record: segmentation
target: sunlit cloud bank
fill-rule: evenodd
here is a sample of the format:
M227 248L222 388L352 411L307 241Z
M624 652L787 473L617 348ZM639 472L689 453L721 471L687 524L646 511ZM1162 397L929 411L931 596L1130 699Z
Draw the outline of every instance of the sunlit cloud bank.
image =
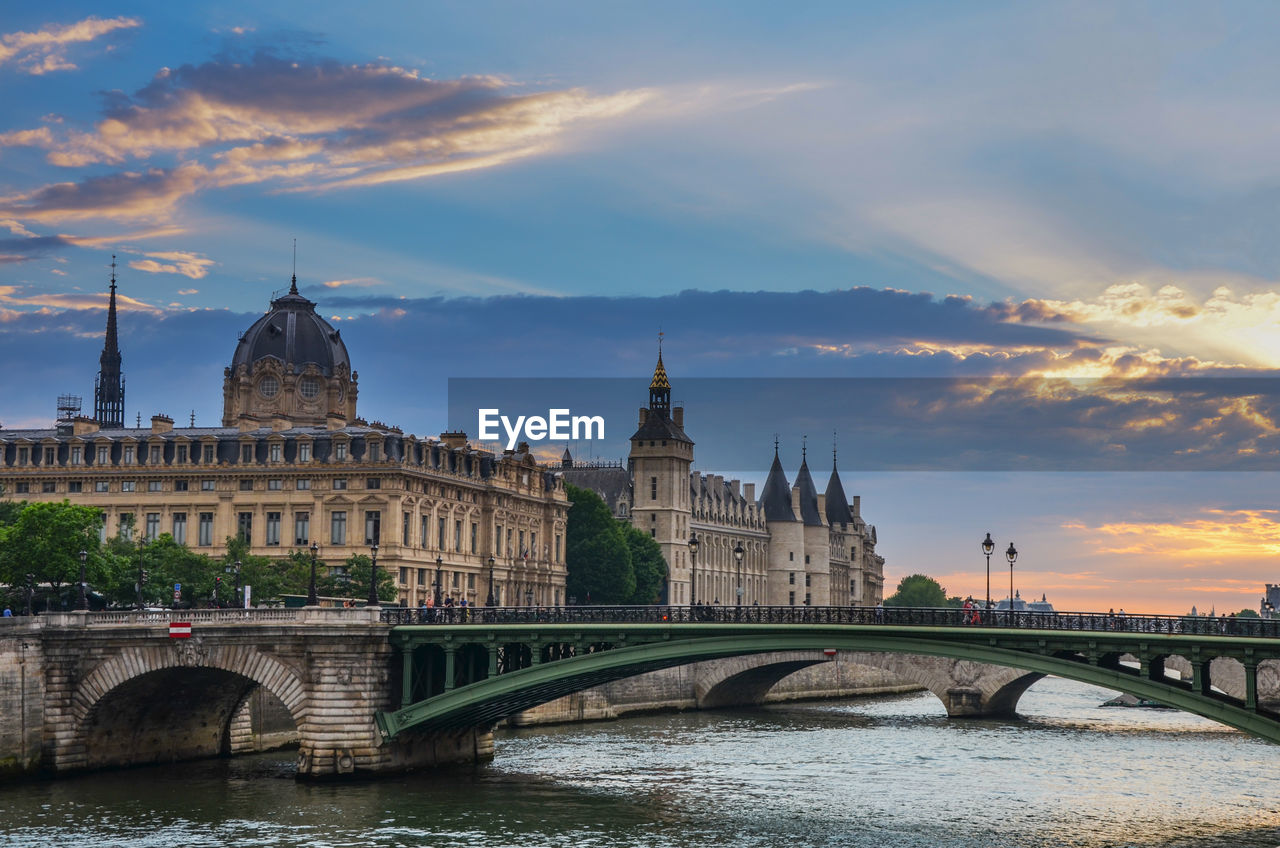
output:
M408 69L382 64L346 65L333 60L291 60L260 52L242 62L231 58L161 70L151 83L133 95L110 94L104 117L91 132L43 127L0 134L0 146L33 146L47 150L48 162L71 170L103 165L122 166L122 171L46 185L0 198L0 214L26 221L151 218L170 213L181 199L211 188L263 183L285 190L314 190L382 184L498 165L560 148L573 126L621 117L655 99L654 91L641 89L597 96L580 88L537 92L493 76L434 81Z
M75 70L77 66L68 59L67 50L71 45L89 42L117 30L142 26L141 19L125 17L103 19L92 16L71 24L50 24L34 32L16 32L0 35L0 69L7 64L13 64L20 72L37 75L53 71Z

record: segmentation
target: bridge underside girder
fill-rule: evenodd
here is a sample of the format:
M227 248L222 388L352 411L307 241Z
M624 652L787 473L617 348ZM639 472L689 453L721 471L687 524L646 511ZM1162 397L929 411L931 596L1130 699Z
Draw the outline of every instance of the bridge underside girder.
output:
M1055 675L1123 692L1203 716L1274 742L1280 742L1280 716L1257 708L1256 701L1233 699L1210 689L1206 673L1189 682L1164 678L1163 661L1168 655L1193 656L1206 668L1213 646L1202 637L1093 633L1068 636L1012 633L994 629L944 629L851 625L807 628L799 632L780 632L778 627L723 625L634 626L623 635L617 626L551 625L537 628L399 627L395 638L403 649L425 644L480 644L488 646L526 641L534 654L547 644L603 643L610 638L622 644L492 676L376 716L380 731L388 739L407 729L444 730L487 725L565 695L645 672L711 659L781 651L832 650L948 657L1005 666L1030 672L1011 681L992 703L1012 712L1019 696L1042 675ZM1244 648L1255 672L1259 655L1268 659L1280 655L1273 640L1234 640L1230 650L1238 650L1241 641L1257 641L1260 645ZM1134 670L1119 664L1119 658L1128 652L1142 657L1142 668Z

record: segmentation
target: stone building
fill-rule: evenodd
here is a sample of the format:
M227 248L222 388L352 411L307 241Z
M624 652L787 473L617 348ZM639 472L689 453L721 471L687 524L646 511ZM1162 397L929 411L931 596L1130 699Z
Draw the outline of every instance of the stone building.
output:
M116 337L115 272L95 408L112 420L68 415L51 429L0 430L0 483L5 497L23 500L65 500L98 508L103 518L103 536L140 534L151 539L165 532L197 551L218 555L229 536L243 535L254 555L281 556L317 543L321 559L333 566L378 544L377 562L394 576L400 602L415 605L436 594L483 605L491 589L497 604L558 604L564 602L566 496L559 476L537 464L526 446L499 454L473 448L461 432L424 439L357 416L357 376L339 332L315 312L315 304L298 293L296 282L239 339L224 378L222 427L177 427L167 415L152 415L149 426L123 427L123 377Z
M777 449L759 500L755 497L755 485L692 470L695 444L685 431L684 409L670 403L671 388L660 350L649 392L649 406L641 408L626 463L574 463L567 449L561 461L561 473L567 482L598 492L617 518L649 533L657 541L668 564L667 601L674 604L697 602L729 604L740 603L770 605L874 605L883 598L883 558L875 553L876 533L860 516L860 497L848 501L835 464L824 494L818 494L804 455L794 486L788 483ZM697 537L696 555L689 542Z

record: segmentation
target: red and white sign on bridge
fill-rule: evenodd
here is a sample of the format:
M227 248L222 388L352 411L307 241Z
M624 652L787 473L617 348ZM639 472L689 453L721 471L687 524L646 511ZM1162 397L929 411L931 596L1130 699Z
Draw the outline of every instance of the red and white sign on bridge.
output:
M171 622L169 625L169 634L170 638L191 638L192 626L190 622Z

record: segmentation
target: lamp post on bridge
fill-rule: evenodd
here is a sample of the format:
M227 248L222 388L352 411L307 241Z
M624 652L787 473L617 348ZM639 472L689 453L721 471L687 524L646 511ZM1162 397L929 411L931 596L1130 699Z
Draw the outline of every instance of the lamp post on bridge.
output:
M981 544L982 550L986 558L986 610L990 610L992 606L990 583L990 560L995 548L995 544L989 531Z
M742 606L744 591L742 577L742 567L745 551L739 540L733 550L733 554L737 568L736 606Z
M441 572L443 561L441 556L437 556L436 561L436 574L434 600L435 607L440 608L443 603L442 593Z
M144 609L144 605L142 588L145 581L144 558L144 553L147 542L146 537L140 535L138 543L139 560L138 573L138 579L136 585L137 593L137 606L140 611Z
M318 606L319 602L317 586L317 566L318 544L314 539L310 546L310 574L307 604L309 606Z
M87 550L82 549L79 553L80 565L79 595L77 609L83 611L88 611L86 575L86 565L88 554Z
M1005 553L1006 559L1008 560L1010 569L1010 585L1009 604L1010 622L1014 622L1014 564L1018 558L1018 553L1012 541Z
M486 602L486 606L491 607L496 606L494 591L494 577L495 557L491 554L488 558L489 573L488 576L488 590Z
M369 591L367 605L371 607L380 607L380 601L378 597L377 586L377 566L376 559L379 547L376 539L370 547L371 551L371 574Z
M696 605L697 601L696 596L696 557L699 547L699 542L696 532L691 534L688 544L690 555L690 568L691 584L690 601L691 605Z

